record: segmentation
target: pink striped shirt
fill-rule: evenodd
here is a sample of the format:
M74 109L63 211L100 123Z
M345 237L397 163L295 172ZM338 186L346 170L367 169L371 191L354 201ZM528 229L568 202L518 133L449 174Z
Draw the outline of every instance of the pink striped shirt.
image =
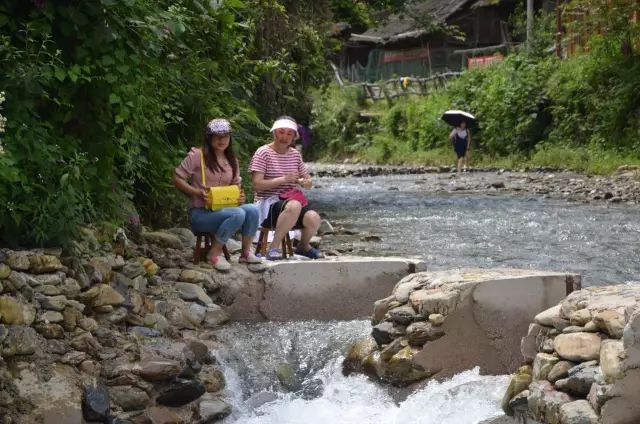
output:
M278 153L268 145L264 145L259 148L252 157L249 167L249 172L259 172L264 174L264 179L269 180L281 177L287 174L296 174L300 177L308 178L309 174L308 168L303 162L301 154L295 148L289 148L287 152L283 154ZM271 189L262 191L256 191L255 195L257 199L265 199L272 196L277 195L297 186L297 183L285 183Z

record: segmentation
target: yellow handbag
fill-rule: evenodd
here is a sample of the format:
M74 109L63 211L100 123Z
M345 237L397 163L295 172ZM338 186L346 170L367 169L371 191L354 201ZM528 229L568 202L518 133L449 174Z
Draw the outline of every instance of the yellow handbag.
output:
M212 203L206 207L214 211L229 207L237 207L239 203L240 191L238 185L229 185L227 186L223 186L209 187L209 198ZM206 187L205 169L204 158L204 154L201 149L201 167L202 183L203 187Z

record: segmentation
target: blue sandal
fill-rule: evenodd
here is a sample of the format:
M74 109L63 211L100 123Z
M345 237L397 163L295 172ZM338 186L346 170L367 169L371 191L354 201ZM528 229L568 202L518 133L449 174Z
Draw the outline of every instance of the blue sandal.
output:
M266 257L267 260L272 261L282 260L284 258L280 249L272 248L268 250Z
M300 249L296 249L295 254L299 255L304 256L311 259L317 259L322 258L322 256L320 250L312 247L307 251L305 252Z

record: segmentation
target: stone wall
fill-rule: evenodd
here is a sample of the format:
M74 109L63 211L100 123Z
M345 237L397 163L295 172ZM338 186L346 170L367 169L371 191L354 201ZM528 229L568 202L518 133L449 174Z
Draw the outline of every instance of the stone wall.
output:
M522 339L521 350L526 362L513 377L503 402L503 408L507 414L523 419L534 419L547 424L635 424L640 422L640 284L587 288L573 293L557 305L537 315L534 323L530 324L527 336Z
M372 338L355 344L344 362L344 373L362 371L379 379L398 385L405 385L429 377L446 377L479 365L483 373L502 374L514 371L520 363L519 340L526 333L528 324L537 313L557 303L569 292L580 287L580 277L572 274L509 269L469 269L418 273L406 277L397 284L390 296L374 303Z

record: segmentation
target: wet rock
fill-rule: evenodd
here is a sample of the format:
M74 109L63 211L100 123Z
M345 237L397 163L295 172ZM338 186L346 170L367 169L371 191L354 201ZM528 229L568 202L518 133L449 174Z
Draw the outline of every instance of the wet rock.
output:
M596 334L590 333L571 333L569 334L559 334L554 340L554 349L561 358L575 362L580 362L587 361L599 358L601 343L601 339Z
M323 219L318 230L318 234L322 235L327 234L333 234L335 231L333 227L328 220L324 219Z
M215 328L222 324L226 322L230 319L230 315L221 307L218 305L212 304L207 306L205 318L202 324L204 328Z
M214 362L214 359L208 347L203 343L197 340L187 340L185 344L183 351L185 358L194 361L199 362L203 364L210 364Z
M109 394L114 403L121 407L125 411L143 410L150 403L150 399L146 392L135 387L127 386L115 386L109 388Z
M281 385L286 391L290 392L294 392L300 390L302 386L302 383L296 374L294 368L290 364L286 363L280 363L275 370L276 376Z
M221 400L208 400L200 403L199 408L199 414L205 424L206 423L215 422L221 420L231 414L231 405Z
M84 419L88 421L94 421L105 422L109 415L110 405L109 393L106 386L102 384L99 384L95 386L87 385L83 387L82 404L82 411Z
M512 377L501 403L503 411L508 415L512 416L514 412L513 408L510 404L514 397L526 390L527 390L532 380L532 370L531 366L526 365L519 368L516 373Z
M226 383L225 377L223 372L219 369L212 366L206 366L202 368L199 374L199 379L204 386L206 391L210 393L214 393L220 391L225 387Z
M342 364L342 373L346 376L356 372L361 372L363 364L366 358L376 349L377 345L375 340L371 338L364 338L356 341L350 348Z
M419 320L421 317L414 310L411 306L401 306L389 310L387 313L388 320L398 324L407 325L414 321Z
M157 403L167 406L181 406L199 398L205 393L205 388L200 382L193 380L177 379L167 387L161 390L156 400Z
M381 346L389 343L395 339L402 336L406 335L406 327L398 325L391 322L383 322L373 327L372 331L372 335L378 345Z
M181 416L174 411L165 407L161 407L155 406L148 409L145 415L151 420L152 424L182 424L185 422Z

